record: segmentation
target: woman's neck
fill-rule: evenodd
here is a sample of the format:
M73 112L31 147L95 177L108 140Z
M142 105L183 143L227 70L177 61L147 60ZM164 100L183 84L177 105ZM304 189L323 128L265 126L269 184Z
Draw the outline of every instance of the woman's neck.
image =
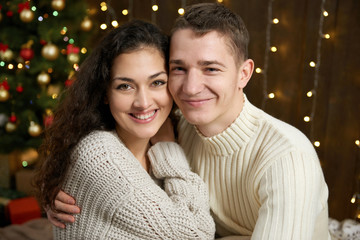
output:
M149 172L150 168L150 162L147 156L147 153L150 146L150 139L144 139L126 136L127 137L122 137L120 132L117 129L117 133L119 137L125 145L132 153L135 157L140 163L147 172Z

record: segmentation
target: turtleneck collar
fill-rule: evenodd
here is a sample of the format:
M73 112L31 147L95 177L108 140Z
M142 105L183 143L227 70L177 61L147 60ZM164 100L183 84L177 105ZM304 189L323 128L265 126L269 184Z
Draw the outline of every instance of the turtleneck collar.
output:
M206 137L195 127L197 133L200 137L202 142L207 150L211 152L211 154L224 156L229 155L237 151L249 141L256 131L259 125L259 115L263 112L251 104L246 97L244 93L244 103L243 108L241 112L231 125L222 132L216 135L210 137Z

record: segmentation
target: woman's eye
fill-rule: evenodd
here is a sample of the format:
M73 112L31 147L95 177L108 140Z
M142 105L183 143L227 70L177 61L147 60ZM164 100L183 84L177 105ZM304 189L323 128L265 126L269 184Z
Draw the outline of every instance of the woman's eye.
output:
M117 86L116 89L121 90L130 90L131 88L132 87L128 84L121 84Z
M165 84L166 84L166 82L162 80L157 80L153 82L152 85L155 86L161 86Z

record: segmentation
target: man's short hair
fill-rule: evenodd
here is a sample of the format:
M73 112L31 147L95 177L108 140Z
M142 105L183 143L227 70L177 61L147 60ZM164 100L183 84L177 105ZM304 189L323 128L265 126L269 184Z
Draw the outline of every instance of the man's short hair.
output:
M190 29L199 36L201 36L212 31L215 31L221 34L227 38L229 42L230 51L233 55L236 62L240 63L248 58L248 53L249 33L243 21L240 16L231 11L223 5L215 3L202 3L191 5L185 8L185 14L177 18L172 29L172 36L177 30L186 29Z

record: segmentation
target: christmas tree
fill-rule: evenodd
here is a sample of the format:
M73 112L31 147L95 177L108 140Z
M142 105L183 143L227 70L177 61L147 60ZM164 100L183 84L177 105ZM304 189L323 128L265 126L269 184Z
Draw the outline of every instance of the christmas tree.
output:
M14 150L30 148L37 148L41 143L41 134L44 128L51 123L53 110L63 89L70 85L74 79L73 75L78 69L81 62L87 55L89 40L95 29L89 15L86 1L80 0L75 1L57 0L18 0L6 1L0 0L0 153L8 153Z

